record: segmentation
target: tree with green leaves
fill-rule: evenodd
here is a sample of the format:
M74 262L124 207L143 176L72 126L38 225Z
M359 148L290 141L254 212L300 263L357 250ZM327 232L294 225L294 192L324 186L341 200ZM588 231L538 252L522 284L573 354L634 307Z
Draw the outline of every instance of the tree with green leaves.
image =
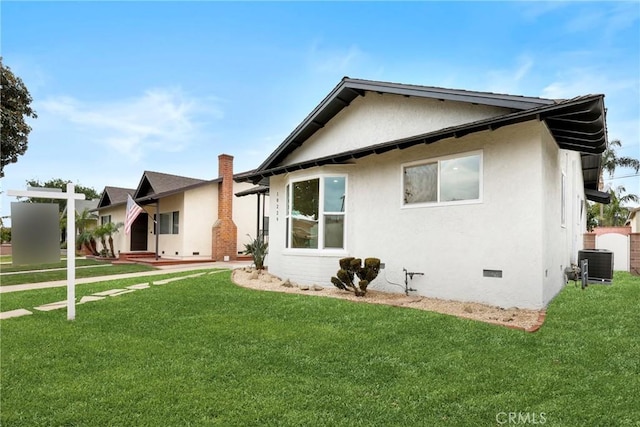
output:
M9 67L5 66L2 61L2 57L0 57L0 77L1 105L0 110L1 122L0 173L0 177L4 177L4 167L9 164L17 162L18 158L26 152L28 143L28 138L31 128L26 122L25 118L37 118L37 114L31 107L32 98L27 88L21 79L14 74Z
M106 235L108 239L109 247L111 253L111 257L115 258L114 246L113 237L114 234L118 233L124 224L121 222L116 223L110 222L103 225Z
M605 205L597 203L591 204L587 213L587 226L589 230L599 226L604 227L615 227L624 226L630 212L629 208L625 206L632 202L639 203L640 199L636 194L627 194L624 187L620 186L609 190L611 200L609 204Z
M92 232L88 230L84 230L77 235L76 240L76 250L80 250L84 246L88 252L97 257L99 254L96 247L95 239ZM68 246L67 248L68 252L69 250Z
M616 149L622 147L622 144L620 140L616 139L609 142L606 150L602 154L602 170L607 172L610 177L614 175L616 168L628 168L633 169L637 174L640 170L640 160L634 158L623 156L618 156ZM603 184L604 179L601 179L601 187Z
M611 196L611 201L609 205L605 205L598 203L590 203L587 213L587 228L591 231L594 227L601 226L623 226L628 216L629 210L624 205L632 202L636 203L640 201L639 195L631 194L626 194L626 189L621 186L614 188L609 188L608 191ZM610 178L614 178L613 177L617 168L626 168L633 169L637 175L640 170L640 160L631 157L623 156L619 156L616 150L622 147L621 141L617 139L609 142L608 146L601 156L602 168L602 174L600 178L600 189L603 190L604 186L604 172L606 171Z
M27 186L32 187L58 189L65 191L67 184L72 182L71 180L67 180L56 178L57 179L52 179L42 182L37 179L26 180ZM60 212L64 212L67 200L61 199L31 198L26 198L24 201L28 203L58 203ZM87 187L77 184L75 186L75 192L85 194L86 200L100 199L100 195L93 187Z
M101 256L105 257L109 254L106 241L107 231L105 227L105 225L103 225L96 228L92 231L95 237L100 239L100 242L102 246L102 248L99 252Z
M77 236L76 239L76 250L80 250L83 244L86 246L93 255L98 255L97 248L93 231L88 229L88 225L97 219L97 215L85 208L81 213L75 212L75 223ZM66 227L66 215L63 215L60 220L61 227ZM68 242L73 239L67 238Z

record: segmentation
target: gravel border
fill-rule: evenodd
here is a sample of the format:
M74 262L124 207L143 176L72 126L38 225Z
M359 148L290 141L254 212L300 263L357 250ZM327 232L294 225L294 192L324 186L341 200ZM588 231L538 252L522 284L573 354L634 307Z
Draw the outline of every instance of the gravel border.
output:
M398 307L411 308L435 312L507 327L528 332L537 332L543 324L546 314L546 310L533 310L513 308L506 309L478 303L453 301L419 296L407 296L401 293L391 293L372 290L368 290L366 297L357 297L352 293L334 288L323 287L318 285L298 285L274 276L265 271L259 272L249 268L235 269L232 274L232 281L239 286L258 290L301 294L346 299L354 302L363 303L384 304Z

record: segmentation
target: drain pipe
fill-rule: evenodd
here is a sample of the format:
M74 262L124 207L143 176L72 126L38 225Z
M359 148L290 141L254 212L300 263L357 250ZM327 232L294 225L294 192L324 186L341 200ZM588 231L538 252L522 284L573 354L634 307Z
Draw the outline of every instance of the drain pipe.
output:
M410 291L416 291L418 290L410 287L409 286L409 280L413 280L413 276L417 275L424 276L424 273L418 272L410 272L403 268L403 272L405 273L405 293L408 297Z

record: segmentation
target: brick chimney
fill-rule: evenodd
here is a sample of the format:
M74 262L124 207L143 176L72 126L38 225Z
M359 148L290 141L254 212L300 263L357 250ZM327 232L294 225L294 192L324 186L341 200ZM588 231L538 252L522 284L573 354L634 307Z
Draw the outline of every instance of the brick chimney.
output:
M218 156L219 163L218 166L221 181L218 185L218 218L212 229L212 259L216 261L237 260L237 228L233 220L233 156L222 154Z

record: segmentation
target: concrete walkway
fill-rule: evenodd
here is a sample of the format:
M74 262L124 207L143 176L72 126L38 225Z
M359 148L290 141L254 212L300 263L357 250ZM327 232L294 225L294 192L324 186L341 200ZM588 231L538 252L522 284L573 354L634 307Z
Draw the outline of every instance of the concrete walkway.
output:
M232 262L213 262L182 265L173 265L158 267L158 270L148 271L144 272L130 273L75 279L75 285L81 284L92 283L136 277L153 276L176 272L218 268L216 269L233 269L246 267L251 265L252 261L236 261ZM67 286L67 280L65 280L27 284L3 286L0 286L0 294L5 293L32 290Z
M82 297L76 304L84 304L90 302L102 300L108 297L115 297L151 287L151 285L159 286L172 282L200 276L207 274L213 274L220 273L226 270L240 268L251 265L249 261L238 261L234 262L214 262L184 265L172 265L160 267L156 270L152 271L77 279L74 284L92 283L129 278L154 276L179 272L184 272L208 269L214 269L218 271L202 272L160 280L141 283L128 286L124 289L113 289ZM0 287L0 293L13 292L67 286L67 280ZM32 311L25 309L17 309L0 313L0 320L31 315ZM67 300L37 306L33 309L40 311L48 311L60 309L67 307Z

